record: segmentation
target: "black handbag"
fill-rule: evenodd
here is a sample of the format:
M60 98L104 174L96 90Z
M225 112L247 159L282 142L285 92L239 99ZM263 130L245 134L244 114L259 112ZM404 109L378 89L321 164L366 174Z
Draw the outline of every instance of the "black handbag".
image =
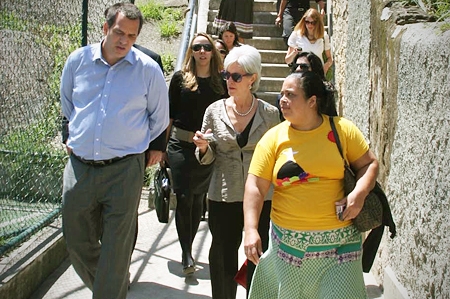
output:
M366 198L362 209L355 219L353 219L353 224L360 232L364 232L373 229L382 225L383 219L383 209L382 202L379 197L387 198L379 183L376 182L375 186ZM347 161L344 157L339 137L332 117L329 117L330 124L334 135L337 146L344 163L344 192L346 197L355 188L356 184L356 178L354 173Z
M159 222L164 223L168 223L169 218L170 198L171 188L171 184L167 167L166 163L162 162L159 167L156 171L154 175L154 203L157 215Z

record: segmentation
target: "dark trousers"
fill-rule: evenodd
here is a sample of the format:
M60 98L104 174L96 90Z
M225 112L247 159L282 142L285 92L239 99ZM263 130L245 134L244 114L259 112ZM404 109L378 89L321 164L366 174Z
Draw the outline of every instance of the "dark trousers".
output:
M228 203L209 200L209 215L208 220L209 226L212 236L212 241L209 255L210 275L212 290L212 299L235 299L237 290L237 284L234 278L238 270L238 251L242 241L242 236L244 223L243 214L243 202ZM260 219L260 233L263 246L263 250L267 250L268 239L270 206L271 202L266 200ZM252 271L250 267L251 274L248 274L247 279L253 274L254 267Z
M203 209L203 202L205 197L204 193L200 194L184 193L176 193L177 201L176 213L175 214L176 226L180 244L182 249L183 260L187 258L192 258L191 253L192 249L192 245L195 237L198 230L199 224L201 220Z
M106 166L97 167L84 164L71 155L64 172L63 193L63 231L71 261L75 270L83 281L93 292L93 298L109 298L122 299L126 298L128 282L128 273L135 235L137 211L144 179L144 154L131 156Z

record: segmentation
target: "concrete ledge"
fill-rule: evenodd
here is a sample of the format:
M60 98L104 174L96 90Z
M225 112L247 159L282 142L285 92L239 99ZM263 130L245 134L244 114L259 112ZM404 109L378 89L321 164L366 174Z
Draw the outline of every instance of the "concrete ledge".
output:
M392 270L389 266L385 268L384 273L384 281L383 285L384 289L384 299L410 299L410 298L406 289L401 284L397 279L393 270Z
M56 226L52 226L44 228L40 235L32 238L1 261L2 274L0 276L0 298L28 299L39 287L45 280L68 256L65 243L60 225Z

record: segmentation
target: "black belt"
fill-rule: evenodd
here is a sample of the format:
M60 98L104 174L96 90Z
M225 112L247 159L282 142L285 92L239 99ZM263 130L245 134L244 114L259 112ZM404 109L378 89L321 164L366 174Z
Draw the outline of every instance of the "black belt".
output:
M132 154L121 157L117 157L105 160L87 160L83 158L72 153L72 154L76 159L85 164L92 166L106 166L118 161L122 160L128 157L135 155L136 154Z

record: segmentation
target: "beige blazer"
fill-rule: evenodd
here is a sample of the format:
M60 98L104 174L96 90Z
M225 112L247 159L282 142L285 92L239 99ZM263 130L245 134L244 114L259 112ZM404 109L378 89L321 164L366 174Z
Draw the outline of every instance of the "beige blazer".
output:
M280 122L278 109L274 106L262 100L258 99L258 106L250 131L247 146L240 148L236 139L236 134L227 114L225 106L225 99L221 99L213 103L206 109L203 120L202 129L204 133L210 127L217 141L210 143L207 152L200 159L198 147L196 150L196 156L201 164L210 164L214 162L212 178L209 187L208 198L214 201L225 202L243 202L244 187L253 153L257 143L267 130L276 125ZM272 187L264 200L270 200L273 193Z

